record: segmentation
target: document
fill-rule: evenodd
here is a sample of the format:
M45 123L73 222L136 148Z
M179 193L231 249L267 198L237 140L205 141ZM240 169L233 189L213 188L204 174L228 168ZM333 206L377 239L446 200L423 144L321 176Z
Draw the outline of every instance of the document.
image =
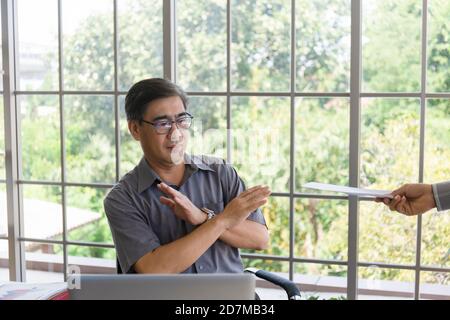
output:
M0 300L68 300L67 286L67 282L43 283L34 283L12 282L0 282Z
M393 197L390 191L382 190L367 189L350 187L345 186L341 186L330 184L326 184L314 182L310 182L303 185L301 187L319 190L336 192L343 193L351 195L370 197L388 198L392 199Z

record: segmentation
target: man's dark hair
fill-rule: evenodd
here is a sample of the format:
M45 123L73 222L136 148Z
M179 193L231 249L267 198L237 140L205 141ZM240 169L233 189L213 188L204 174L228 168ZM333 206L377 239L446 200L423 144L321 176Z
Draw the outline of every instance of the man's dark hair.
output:
M176 96L180 97L183 103L185 110L187 110L188 101L187 94L179 86L168 80L160 78L152 78L139 81L132 86L128 92L125 99L125 108L127 120L142 120L147 108L148 104L153 101L158 99Z

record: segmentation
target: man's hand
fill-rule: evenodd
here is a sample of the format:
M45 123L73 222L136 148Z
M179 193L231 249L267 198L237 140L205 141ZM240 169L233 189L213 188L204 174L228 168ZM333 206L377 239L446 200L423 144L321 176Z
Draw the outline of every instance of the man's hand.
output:
M221 215L226 224L227 230L239 224L247 218L249 214L267 202L267 199L271 192L267 186L255 186L241 193L228 204ZM157 185L159 189L170 197L161 196L159 201L171 208L174 213L177 217L190 223L193 225L197 225L206 221L207 216L189 200L186 196L164 183L161 183Z
M227 229L234 228L232 227L239 225L243 221L255 210L266 203L268 198L271 193L270 189L266 186L255 186L243 192L236 197L228 203L223 212L219 217L225 222Z
M432 190L432 186L428 184L406 184L390 193L395 197L393 199L383 198L377 198L375 202L382 202L388 206L391 211L396 211L409 216L414 215L421 214L435 207L436 206Z
M160 196L161 203L170 207L176 216L181 219L184 220L193 225L197 225L203 223L207 219L207 215L198 208L183 194L164 183L161 183L157 185L159 189L169 197Z

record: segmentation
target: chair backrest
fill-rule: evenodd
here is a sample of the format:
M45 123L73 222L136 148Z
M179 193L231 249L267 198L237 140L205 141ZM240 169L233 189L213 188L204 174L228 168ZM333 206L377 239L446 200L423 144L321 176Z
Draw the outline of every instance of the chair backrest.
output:
M123 274L122 270L120 266L120 264L118 258L116 258L116 264L117 274Z

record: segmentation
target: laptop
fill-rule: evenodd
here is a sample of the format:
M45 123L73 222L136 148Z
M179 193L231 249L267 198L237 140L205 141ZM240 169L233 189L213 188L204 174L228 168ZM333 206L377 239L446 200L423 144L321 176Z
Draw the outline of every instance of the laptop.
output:
M73 275L67 280L75 289L69 288L70 299L75 300L253 300L255 297L255 277L251 274L242 273L242 274L137 274L111 275Z

